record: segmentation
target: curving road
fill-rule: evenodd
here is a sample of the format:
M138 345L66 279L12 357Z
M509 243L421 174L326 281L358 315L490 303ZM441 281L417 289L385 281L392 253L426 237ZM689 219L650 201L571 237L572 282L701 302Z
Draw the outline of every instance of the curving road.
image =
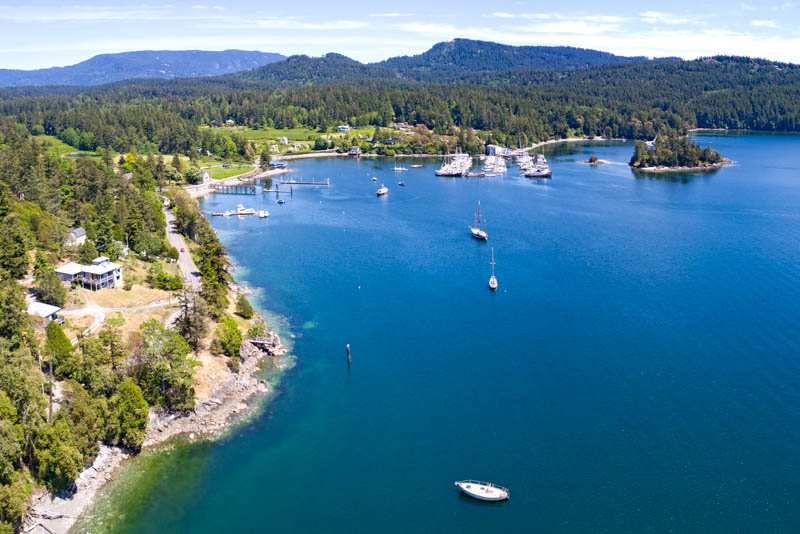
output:
M201 278L197 268L193 261L185 242L182 236L175 230L175 218L171 210L164 206L163 209L166 217L167 229L167 238L169 243L178 249L179 253L178 263L180 267L188 286L190 286L195 293L199 293L201 289Z

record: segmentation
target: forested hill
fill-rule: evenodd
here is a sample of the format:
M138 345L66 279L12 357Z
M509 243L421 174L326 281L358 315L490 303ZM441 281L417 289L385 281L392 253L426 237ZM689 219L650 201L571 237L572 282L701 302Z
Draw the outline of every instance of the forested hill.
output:
M285 128L307 127L316 129L322 134L337 125L388 127L395 121L421 125L438 135L469 128L490 133L492 139L512 145L572 136L599 136L651 139L664 128L684 132L690 128L721 128L778 131L800 131L800 66L738 57L720 57L691 61L653 61L608 65L569 72L521 71L502 73L510 82L474 83L432 83L364 76L364 65L337 55L326 56L326 66L340 73L334 81L323 72L305 68L302 83L282 83L279 76L269 81L248 80L233 76L183 80L149 80L119 83L69 94L0 94L0 113L25 126L29 131L53 135L86 151L108 146L121 153L135 147L138 152L190 153L202 144L199 128L233 119L238 126ZM309 58L300 56L275 65L285 68L308 63Z
M569 71L610 64L648 61L647 57L624 57L601 51L563 46L510 46L492 42L462 39L456 39L452 41L438 43L423 54L390 58L375 65L396 70L400 72L413 71L434 71L442 69L469 72L525 70Z
M323 57L294 56L286 62L271 64L240 75L246 79L301 83L379 78L393 78L437 83L473 79L485 73L495 73L519 71L535 71L568 72L603 65L649 61L644 57L626 57L600 51L569 47L525 46L511 46L491 42L461 39L451 41L438 43L421 55L395 57L378 63L364 64L338 54L329 54Z
M130 79L163 79L197 77L223 75L256 68L286 58L280 54L238 50L212 51L189 50L187 51L140 51L97 55L88 60L70 66L31 70L0 69L0 87L59 85L75 85L79 86L96 85Z

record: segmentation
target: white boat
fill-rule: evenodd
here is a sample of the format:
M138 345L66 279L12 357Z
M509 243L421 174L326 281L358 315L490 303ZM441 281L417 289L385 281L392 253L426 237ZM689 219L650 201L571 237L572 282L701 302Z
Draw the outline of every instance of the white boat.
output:
M256 210L252 208L245 208L242 204L238 204L236 210L231 213L233 214L242 216L245 215L252 215L256 214Z
M413 164L409 166L412 168L423 168L423 165L421 164Z
M285 204L285 200L284 199L280 199L276 201L278 202L276 203L281 204Z
M480 200L478 203L478 210L475 216L474 220L473 225L469 227L472 235L474 238L485 241L488 240L488 234L485 229L485 221L483 221L481 217L480 206Z
M403 172L408 171L408 168L402 167L395 167L392 169L396 172Z
M473 480L455 481L455 486L459 488L462 492L469 496L479 500L496 502L506 500L510 498L510 491L506 488L492 484L492 483Z
M382 186L382 187L376 191L377 196L383 196L389 193L389 189L383 185Z
M375 181L373 182L377 181L377 178L376 177L372 177L372 181Z
M267 210L259 210L258 214L259 218L268 218L270 214L269 213Z
M491 263L492 269L492 274L490 278L489 283L490 290L494 291L495 290L497 289L498 285L497 279L494 272L495 260L494 262L493 247L492 250L492 259Z

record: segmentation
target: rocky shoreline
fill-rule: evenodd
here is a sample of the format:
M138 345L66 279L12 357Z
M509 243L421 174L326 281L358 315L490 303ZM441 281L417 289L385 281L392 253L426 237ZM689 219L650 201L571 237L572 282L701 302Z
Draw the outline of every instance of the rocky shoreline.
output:
M189 412L169 412L151 408L143 448L154 447L178 436L186 435L191 439L201 438L212 439L217 436L248 409L247 401L256 395L270 392L270 386L263 380L256 378L265 357L280 357L286 354L286 350L276 332L268 332L264 338L259 340L258 347L249 341L243 342L241 350L242 362L238 373L231 373L212 390L206 399ZM102 445L93 464L82 471L75 483L74 491L68 494L62 493L55 494L42 490L32 498L32 503L21 530L26 533L41 534L67 534L79 516L92 505L107 482L111 480L115 471L134 452L120 447L111 447Z

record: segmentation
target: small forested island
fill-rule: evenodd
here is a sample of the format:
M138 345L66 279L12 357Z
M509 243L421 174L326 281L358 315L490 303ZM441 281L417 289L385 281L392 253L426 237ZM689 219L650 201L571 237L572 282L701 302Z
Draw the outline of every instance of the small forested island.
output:
M629 164L633 168L644 171L697 170L704 170L718 168L730 162L716 151L708 147L703 148L686 136L680 135L676 132L664 132L659 134L653 142L649 143L637 141L635 145L635 150Z

